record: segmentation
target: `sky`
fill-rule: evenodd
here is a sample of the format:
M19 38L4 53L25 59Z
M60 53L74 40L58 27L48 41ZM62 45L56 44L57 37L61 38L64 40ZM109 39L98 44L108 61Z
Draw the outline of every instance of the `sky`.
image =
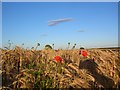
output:
M76 48L80 48L82 46L86 48L103 47L109 47L118 46L118 3L116 2L75 2L77 3L69 2L35 2L21 2L17 3L13 2L12 3L8 2L3 2L2 5L2 43L3 47L8 45L8 41L9 39L12 44L13 42L12 46L18 45L27 48L35 47L39 42L41 46L37 49L43 49L46 44L50 44L50 45L54 44L55 49L62 48L66 48L69 41L71 48L76 42ZM62 22L61 22L53 26L48 26L48 21L64 19L65 18L70 18L73 20ZM21 45L24 43L24 46Z
M2 2L119 2L119 0L2 0Z
M0 1L0 47L2 47L2 3Z

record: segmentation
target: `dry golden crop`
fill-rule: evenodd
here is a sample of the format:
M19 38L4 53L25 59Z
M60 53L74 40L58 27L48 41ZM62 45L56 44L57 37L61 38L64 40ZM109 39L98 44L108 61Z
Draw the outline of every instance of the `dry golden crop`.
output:
M3 88L53 88L102 88L100 87L109 88L118 88L120 84L120 64L119 49L87 49L88 55L88 57L84 57L80 55L79 54L79 50L60 50L57 52L53 50L28 50L18 47L14 48L16 49L10 50L1 50L1 60L0 62L2 66L2 84ZM56 63L53 59L56 55L58 55L62 57L62 58L65 62L64 64L60 63ZM95 57L95 61L91 60Z

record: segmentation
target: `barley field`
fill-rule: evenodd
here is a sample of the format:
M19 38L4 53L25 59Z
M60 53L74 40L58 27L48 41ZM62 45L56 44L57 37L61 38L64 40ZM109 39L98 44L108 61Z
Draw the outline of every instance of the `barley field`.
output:
M2 76L2 90L6 89L21 88L82 88L80 89L87 88L120 88L120 60L119 51L120 49L85 49L89 55L86 57L83 56L79 53L80 49L66 50L55 50L51 49L45 50L47 49L41 50L28 50L21 47L16 46L14 49L10 50L1 49L0 54L0 58L1 58L0 62L0 66L2 66L0 73ZM64 61L64 63L59 62L55 62L54 57L56 56L60 56Z

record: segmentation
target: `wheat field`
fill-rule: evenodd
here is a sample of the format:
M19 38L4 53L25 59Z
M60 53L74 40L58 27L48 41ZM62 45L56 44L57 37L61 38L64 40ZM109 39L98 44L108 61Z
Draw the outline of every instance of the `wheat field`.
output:
M87 53L88 51L88 55L87 57L83 57L83 56L79 54L79 50L78 49L70 50L60 50L57 52L54 50L28 50L17 46L15 49L11 50L7 50L1 49L0 55L0 59L1 57L0 63L2 67L0 74L2 75L2 89L6 89L7 88L12 90L14 88L94 88L119 88L120 86L120 62L119 49L86 49ZM65 63L57 63L52 59L57 55L61 56ZM93 58L95 58L94 62Z

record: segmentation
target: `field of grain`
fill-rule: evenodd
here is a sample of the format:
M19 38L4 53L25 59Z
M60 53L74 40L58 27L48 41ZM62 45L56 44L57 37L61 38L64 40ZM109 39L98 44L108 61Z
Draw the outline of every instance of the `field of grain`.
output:
M0 59L1 57L0 64L2 65L2 69L0 73L1 75L2 73L2 87L3 89L8 88L12 90L12 88L119 88L120 86L120 62L119 49L86 49L88 55L87 57L83 57L83 56L79 54L79 50L78 49L74 50L60 50L56 52L55 50L28 50L23 48L17 47L15 49L11 50L5 50L1 49L0 55L1 53ZM58 55L62 57L61 58L66 62L62 63L58 63L54 62L53 58ZM93 60L94 57L94 62Z

